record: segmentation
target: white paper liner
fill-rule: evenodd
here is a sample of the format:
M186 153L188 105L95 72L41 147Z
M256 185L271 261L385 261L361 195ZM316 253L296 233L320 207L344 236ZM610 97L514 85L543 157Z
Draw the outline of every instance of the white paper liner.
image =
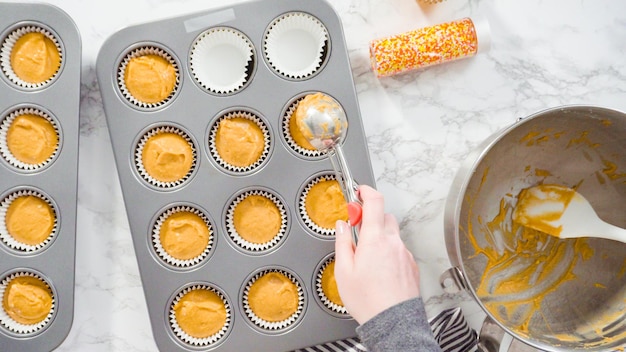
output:
M288 107L282 119L282 131L286 142L290 148L298 154L307 157L312 158L316 158L324 156L325 154L324 152L316 149L313 150L304 148L297 143L296 142L291 135L290 128L289 124L299 104L305 97L305 96L299 98Z
M9 316L4 309L0 309L0 325L5 328L14 333L21 334L29 334L37 332L49 324L56 310L55 302L56 298L49 283L37 274L30 272L16 272L4 278L0 282L0 301L3 301L5 292L12 280L19 277L25 277L27 276L39 279L47 286L52 295L52 303L50 311L46 317L41 322L33 324L23 324L16 321Z
M285 207L277 197L269 192L260 190L252 190L240 194L232 203L229 207L226 216L226 226L229 237L239 246L247 251L256 252L264 251L270 249L279 243L285 237L287 228L287 212ZM234 225L234 213L235 209L240 202L252 195L262 196L273 202L280 211L281 219L281 226L278 232L270 241L263 243L255 243L247 241L239 235Z
M328 43L329 37L327 30L320 20L308 14L300 12L292 12L277 18L269 27L264 37L264 51L268 62L275 71L284 76L294 79L301 79L309 77L319 70L324 59L324 50Z
M52 203L51 200L41 193L32 189L23 189L12 193L5 197L0 203L0 239L5 244L12 249L29 253L37 251L47 246L55 237L58 231L58 211ZM36 245L30 245L17 241L9 232L6 225L6 216L9 207L14 200L23 196L35 196L45 201L52 211L55 218L52 230L48 237L40 243Z
M220 166L228 171L236 173L247 173L257 168L268 158L271 144L269 129L265 123L257 116L251 112L243 111L234 111L224 115L215 121L211 129L209 137L209 147L210 153L214 159ZM231 119L233 118L244 118L254 122L261 130L264 136L264 148L262 153L258 160L250 165L243 167L233 165L223 160L219 154L215 141L220 122L226 119Z
M325 294L322 288L322 275L324 271L328 266L330 264L335 261L335 257L333 256L325 261L317 272L316 277L316 291L319 298L325 307L335 313L348 315L347 309L344 306L338 305L331 301Z
M0 67L9 80L22 88L35 89L43 87L51 83L58 77L64 62L64 53L57 37L48 30L39 26L33 25L28 25L16 29L9 34L4 40L0 49ZM59 67L55 73L48 79L42 82L33 83L22 80L13 70L11 63L11 53L18 39L24 35L32 32L38 32L43 34L55 44L60 56L60 60Z
M251 279L247 283L243 293L243 307L246 315L256 326L268 331L282 330L288 327L295 322L296 322L301 315L304 309L304 292L302 286L296 278L296 277L286 271L279 269L267 269L258 273ZM263 276L272 272L274 272L282 274L288 278L297 286L298 294L298 306L295 312L285 320L277 322L272 322L262 319L255 314L249 305L248 300L248 295L251 287L254 282Z
M200 347L204 347L212 345L216 343L223 338L231 327L232 314L229 302L221 291L209 285L194 285L186 288L177 294L170 307L169 312L169 319L170 325L176 336L182 341L190 345ZM226 321L222 329L213 335L205 338L200 338L194 337L186 333L177 323L174 307L180 300L187 293L198 289L202 289L211 291L218 295L222 300L226 309Z
M148 109L152 109L160 107L171 101L180 87L180 72L179 65L171 54L164 49L154 46L143 46L135 49L125 55L118 68L117 77L118 86L122 94L129 102L138 107ZM131 94L128 90L125 83L125 74L126 68L131 59L147 55L154 55L162 57L172 65L176 73L176 81L174 87L168 97L158 102L152 103L140 101Z
M188 134L176 127L172 126L160 126L152 129L144 134L141 138L135 150L135 166L140 176L151 185L164 189L170 189L178 186L186 182L192 175L197 165L197 149ZM150 138L161 133L172 133L177 134L184 138L189 144L192 150L193 159L191 167L187 174L180 179L175 181L167 182L160 181L152 177L145 169L143 163L143 157L142 155L145 144Z
M205 259L211 251L213 247L214 237L214 231L209 218L200 210L190 206L183 206L181 205L168 209L161 214L153 227L152 234L152 241L154 249L159 257L169 264L181 268L186 268L197 265ZM185 260L176 258L170 255L162 246L160 239L160 231L163 224L169 216L180 212L187 212L192 213L198 216L203 220L209 231L209 240L203 252L197 256L193 258Z
M230 94L242 89L249 80L250 73L249 66L254 57L254 48L252 43L242 32L226 27L219 27L210 29L199 36L192 46L190 57L190 71L199 84L205 89L216 94Z
M34 171L42 168L51 163L57 156L59 152L61 140L58 125L55 119L43 111L35 108L21 108L12 112L1 121L0 128L0 153L5 160L13 167L26 171ZM51 155L43 162L36 164L27 163L17 159L11 152L9 149L7 141L7 134L10 127L14 120L18 117L25 114L30 114L39 116L47 120L54 128L56 132L58 141L57 146Z
M334 174L329 173L329 174L320 175L308 183L302 192L299 199L299 213L306 226L311 230L320 235L327 236L335 236L335 229L325 228L318 226L314 221L310 219L306 210L306 199L311 188L315 185L323 180L337 180Z

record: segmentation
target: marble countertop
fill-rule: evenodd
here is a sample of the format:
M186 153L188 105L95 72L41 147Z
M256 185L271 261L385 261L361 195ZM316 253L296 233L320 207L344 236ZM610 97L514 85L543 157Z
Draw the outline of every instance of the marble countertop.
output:
M543 0L446 0L436 5L426 5L414 0L331 0L342 20L377 187L386 195L387 209L400 220L403 238L420 265L422 292L430 317L444 308L461 305L472 326L478 329L484 315L468 294L444 294L439 285L439 275L451 266L445 248L443 228L444 204L453 178L462 160L484 139L517 119L547 108L568 104L590 104L626 111L626 2L619 0L595 1ZM75 314L72 329L58 351L156 351L144 298L95 73L95 64L99 48L106 38L122 27L150 18L152 9L175 2L165 0L103 1L49 0L74 18L82 37L83 55L80 119L80 143L75 302ZM486 16L491 24L492 50L472 58L389 78L377 79L369 67L368 42L373 39L433 24L480 14ZM200 2L178 0L174 7L184 12L231 4L241 1L217 0Z

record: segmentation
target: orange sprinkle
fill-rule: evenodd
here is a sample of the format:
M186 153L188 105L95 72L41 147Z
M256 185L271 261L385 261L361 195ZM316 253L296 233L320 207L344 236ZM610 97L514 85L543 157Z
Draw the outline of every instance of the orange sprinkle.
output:
M370 56L372 68L378 77L388 76L428 66L473 56L477 53L478 45L476 30L470 17L459 20L430 26L389 37L372 41L370 45Z

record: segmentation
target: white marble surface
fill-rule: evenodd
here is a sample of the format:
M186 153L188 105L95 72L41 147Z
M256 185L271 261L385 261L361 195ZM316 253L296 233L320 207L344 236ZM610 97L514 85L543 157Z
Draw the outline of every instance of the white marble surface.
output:
M378 189L387 196L387 209L400 219L403 236L421 267L422 292L431 316L446 307L461 305L472 325L477 329L483 315L467 294L445 295L438 286L439 275L450 266L445 249L443 230L444 204L450 185L460 163L471 149L491 134L522 117L546 108L567 104L592 104L626 111L626 2L619 0L524 0L448 0L436 5L425 5L413 0L330 0L342 19ZM99 47L107 37L120 28L151 16L137 16L163 5L186 11L226 5L241 1L217 0L198 2L157 0L109 1L50 0L73 17L81 33L83 44L82 94L75 302L75 315L72 329L58 351L156 351L133 249L95 74L95 64ZM369 69L368 42L376 38L480 13L488 17L492 28L492 47L490 51L469 59L391 78L377 79Z

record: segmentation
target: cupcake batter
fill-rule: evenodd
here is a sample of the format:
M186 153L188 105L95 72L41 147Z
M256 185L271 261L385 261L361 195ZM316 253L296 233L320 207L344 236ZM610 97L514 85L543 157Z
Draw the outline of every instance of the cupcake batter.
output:
M23 276L12 279L9 283L4 293L3 300L3 307L6 313L14 320L19 323L29 325L38 323L44 320L48 315L52 307L52 293L48 287L44 282L37 278L29 276Z
M29 245L36 245L40 244L51 235L55 221L55 215L52 209L48 203L42 199L36 196L29 195L27 196L21 196L13 200L9 206L5 218L6 227L10 235L18 242Z
M59 69L61 60L59 50L53 41L40 32L31 32L23 35L16 41L12 50L10 59L13 72L22 80L26 82L35 84L44 82L53 77Z
M24 114L16 117L8 128L6 141L8 149L15 158L20 161L27 164L39 164L49 159L56 150L59 142L57 132L52 124L46 118L32 114Z
M131 58L127 64L124 74L124 78L125 86L133 97L142 102L147 103L158 103L168 98L176 86L177 76L176 70L170 62L161 56L152 54L140 56Z
M339 294L334 272L335 264L334 260L326 266L322 273L321 282L322 291L328 300L335 304L339 306L343 306L343 303Z
M271 272L262 276L251 285L248 295L248 302L250 307L256 316L266 321L273 322L279 322L287 319L298 310L299 297L297 287L289 278L282 274L277 272Z
M183 331L189 335L196 338L207 338L218 333L226 325L227 313L223 300L213 291L205 289L195 289L185 294L174 306L176 321Z
M162 182L174 182L180 180L188 174L193 164L193 151L188 141L177 133L164 132L154 135L147 140L142 151L142 162L145 169L148 174L155 179Z
M334 229L337 220L341 220L348 221L347 204L339 183L335 180L329 180L323 179L311 187L306 197L305 204L306 211L310 219L319 226L326 229Z
M260 159L265 148L265 140L263 132L259 126L253 121L242 117L237 117L233 118L225 119L220 122L216 135L215 143L219 156L227 163L239 167L246 167L252 165Z
M282 221L281 213L275 203L266 197L258 195L250 195L241 201L235 208L233 214L234 227L238 234L244 239L249 242L258 244L270 242L278 233L281 227Z
M163 248L169 255L177 259L184 260L188 260L199 256L206 248L209 242L210 234L206 224L202 218L196 214L186 211L171 214L163 223L160 230L160 241Z

